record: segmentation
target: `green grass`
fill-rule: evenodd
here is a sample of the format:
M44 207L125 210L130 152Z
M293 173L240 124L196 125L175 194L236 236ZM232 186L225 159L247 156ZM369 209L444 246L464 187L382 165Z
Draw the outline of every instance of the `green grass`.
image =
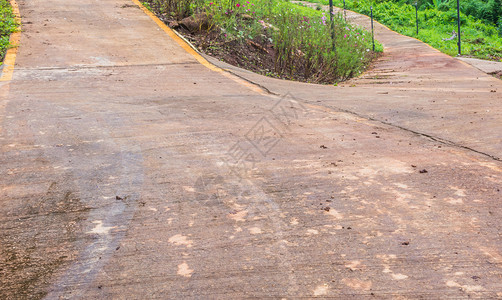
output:
M438 7L422 5L418 11L419 27L419 34L416 36L415 7L405 3L396 3L391 1L375 2L368 0L346 0L346 8L366 15L370 15L370 6L373 6L373 12L375 19L401 34L414 37L449 55L454 56L458 54L457 40L444 41L452 36L452 32L457 31L456 10L448 6ZM502 61L502 30L491 23L485 20L476 19L473 15L466 15L461 12L461 22L462 54L478 58L498 61ZM343 7L343 0L334 0L334 4L339 7ZM309 0L316 3L328 4L328 0Z
M152 11L152 9L149 3L147 2L141 2L141 3L144 7L150 11Z
M232 11L236 13L253 15L257 22L250 22L243 28L233 23L232 18L223 16L221 20L217 19L217 25L225 29L227 36L253 39L265 33L274 44L276 52L276 72L283 74L298 72L303 72L305 77L314 82L321 82L340 81L358 75L372 58L371 49L371 37L368 32L359 27L348 24L340 15L334 16L335 30L335 50L333 46L329 17L327 13L296 5L287 1L275 0L257 0L236 3ZM213 15L218 16L217 11L212 11ZM382 46L377 49L382 50Z
M13 14L11 5L10 5L9 1L5 0L0 0L0 67L3 63L3 59L7 50L12 46L9 42L10 34L16 31L18 25Z

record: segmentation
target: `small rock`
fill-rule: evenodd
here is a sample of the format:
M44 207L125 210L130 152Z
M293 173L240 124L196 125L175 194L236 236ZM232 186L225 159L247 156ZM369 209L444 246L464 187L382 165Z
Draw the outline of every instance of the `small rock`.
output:
M177 29L181 26L180 25L177 21L173 21L168 24L170 28Z
M182 26L188 30L193 33L207 30L210 28L209 19L208 15L205 13L199 13L201 14L196 14L179 21L179 25Z
M324 146L326 145L321 145L320 148L322 149L326 149L329 147Z
M429 172L425 169L423 169L418 172L420 173L427 173Z

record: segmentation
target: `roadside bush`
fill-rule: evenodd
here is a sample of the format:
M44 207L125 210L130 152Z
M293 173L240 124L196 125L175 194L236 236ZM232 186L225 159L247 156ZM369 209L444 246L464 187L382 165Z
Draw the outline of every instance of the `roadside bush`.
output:
M179 19L192 15L194 7L204 4L203 0L152 0L153 4L158 8L161 14L168 14L173 17Z
M498 21L498 25L497 30L498 28L498 33L499 37L502 37L502 16L501 16Z
M273 23L277 30L269 29L276 53L276 71L280 74L291 74L295 72L302 72L309 81L318 82L329 82L345 80L359 74L373 57L369 50L371 46L371 38L368 32L345 22L341 15L334 15L335 44L333 49L333 41L331 37L330 17L328 13L308 8L300 7L284 1L277 1L270 14L265 15L267 22Z
M500 0L490 0L486 1L476 0L471 0L467 1L461 1L461 10L467 15L471 15L478 19L485 20L495 25L502 14L502 5ZM451 0L450 9L456 9L456 3Z
M333 83L344 80L361 73L375 55L371 50L371 35L361 28L349 24L339 15L334 15L334 31L335 35L334 48L331 34L330 17L328 13L294 4L284 0L207 0L202 3L193 1L188 10L193 16L207 15L210 25L206 35L218 35L223 39L229 42L238 41L242 44L248 43L262 49L269 45L273 45L274 65L273 70L277 76L292 79L297 78L299 73L304 81L323 83ZM169 0L152 0L162 8L161 13L174 14L178 20L187 15L171 11L176 7L169 7ZM382 51L381 45L377 43L377 50Z

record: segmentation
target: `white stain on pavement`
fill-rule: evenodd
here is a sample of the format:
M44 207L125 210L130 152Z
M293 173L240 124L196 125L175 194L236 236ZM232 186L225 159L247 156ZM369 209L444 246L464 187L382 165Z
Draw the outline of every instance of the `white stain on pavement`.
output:
M246 217L248 213L246 210L243 210L238 212L232 213L229 214L228 217L229 218L237 222L244 222Z
M185 246L188 248L189 248L193 246L193 242L192 241L187 239L187 237L180 234L178 234L173 236L168 240L169 242L178 246Z
M361 263L359 260L354 260L344 266L346 267L353 271L354 271L359 268L357 267L362 264Z
M343 219L343 215L339 212L336 210L332 208L327 212L327 213L332 216L339 220Z
M193 192L191 193L195 192L195 189L193 187L189 186L183 186L183 189L188 192Z
M402 189L409 189L408 185L401 183L394 183L394 185Z
M444 199L448 202L448 203L456 205L457 204L462 204L463 202L463 200L461 199L457 199L449 197L449 198Z
M450 280L446 282L446 284L448 287L452 287L459 288L465 291L466 292L471 292L482 291L483 289L483 287L479 285L462 285L457 283L457 282Z
M261 234L262 232L263 231L259 228L257 227L253 227L249 229L249 232L252 234Z
M307 235L315 235L319 234L319 231L314 229L308 229L307 231Z
M409 278L407 277L409 276L399 273L397 274L391 274L392 278L396 280L401 280Z
M396 255L392 254L388 254L390 255L377 255L377 258L381 259L383 261L383 265L384 269L383 268L382 273L390 274L391 277L395 280L403 280L408 278L408 276L404 274L399 273L395 273L390 269L391 261L396 259Z
M355 290L370 290L372 286L372 282L370 281L366 281L360 280L356 278L346 278L342 279L342 281L345 285Z
M178 265L178 269L177 274L181 276L187 277L191 277L193 270L189 268L188 264L185 262L181 263L183 264Z
M102 221L98 220L97 221L93 221L92 223L97 225L90 231L89 231L85 233L92 234L108 234L109 230L114 228L116 227L112 227L104 226L103 225Z
M451 189L455 191L454 195L461 197L465 197L466 195L466 191L465 189L457 188L459 187L450 186Z
M329 288L327 284L323 284L316 287L314 291L314 296L322 296L327 294Z

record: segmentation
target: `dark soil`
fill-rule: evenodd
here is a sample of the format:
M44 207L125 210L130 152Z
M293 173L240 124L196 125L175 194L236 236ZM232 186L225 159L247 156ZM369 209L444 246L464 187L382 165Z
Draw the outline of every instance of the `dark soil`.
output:
M273 44L267 42L256 38L252 40L246 39L240 39L228 40L221 37L219 33L214 32L210 33L204 32L193 33L180 26L174 29L180 33L200 51L206 54L214 57L229 64L261 74L279 78L306 81L302 76L286 76L278 74L274 71L275 67L275 52Z

